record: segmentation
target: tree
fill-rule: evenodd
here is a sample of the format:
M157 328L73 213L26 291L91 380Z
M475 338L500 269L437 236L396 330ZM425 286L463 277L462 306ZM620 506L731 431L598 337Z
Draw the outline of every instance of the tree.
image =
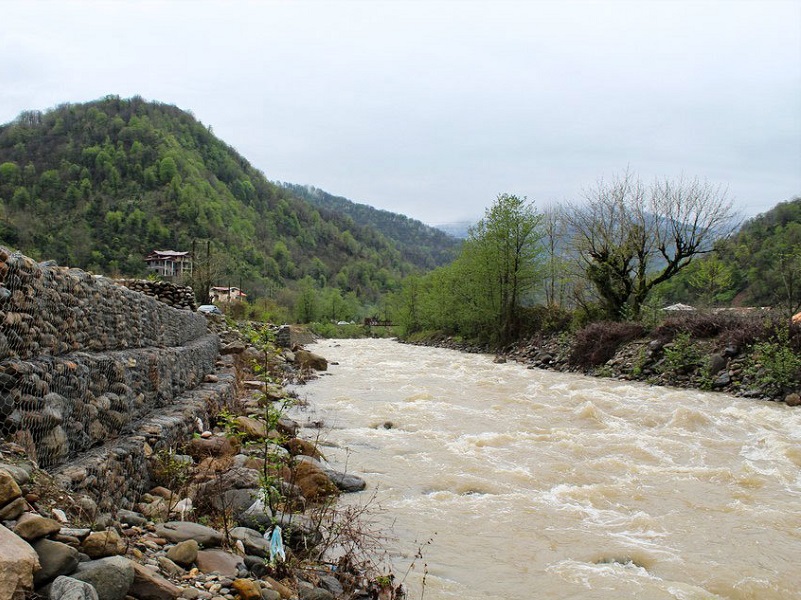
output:
M587 278L592 284L608 317L612 319L636 318L650 291L657 285L670 279L690 264L694 257L711 251L714 241L731 232L734 218L732 204L723 188L697 179L659 180L647 187L635 176L628 172L609 183L602 181L585 193L585 205L569 204L565 216L573 232L575 252Z
M475 262L476 275L480 273L486 284L484 291L486 299L495 310L501 342L506 342L513 338L519 323L519 314L523 295L530 290L539 278L541 227L542 218L525 198L502 193L486 212L484 218L470 231L466 250Z
M713 306L731 286L733 278L732 268L721 260L718 256L712 255L695 263L695 267L688 277L689 283L705 306ZM733 293L728 297L729 301Z

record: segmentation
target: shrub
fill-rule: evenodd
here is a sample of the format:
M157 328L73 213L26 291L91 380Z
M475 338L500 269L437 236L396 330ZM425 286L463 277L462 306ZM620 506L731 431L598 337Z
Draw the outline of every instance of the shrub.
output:
M690 332L683 332L676 335L671 343L664 347L664 359L661 364L659 369L662 373L669 374L686 374L690 373L702 365L703 355L698 346L693 343Z
M606 322L592 323L578 332L569 359L571 366L584 368L596 366L604 363L613 357L618 348L623 344L641 337L645 334L646 330L644 326L638 323L622 322Z
M798 385L801 378L801 358L791 344L791 336L793 332L788 327L778 331L775 339L758 343L753 346L749 364L746 371L752 377L765 393L774 396L778 396Z

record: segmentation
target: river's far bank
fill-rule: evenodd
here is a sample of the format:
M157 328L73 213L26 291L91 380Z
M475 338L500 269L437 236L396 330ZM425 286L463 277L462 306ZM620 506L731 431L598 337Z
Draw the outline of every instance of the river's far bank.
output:
M783 402L791 406L801 406L801 354L794 346L800 335L795 326L788 325L790 333L786 335L778 330L771 339L772 328L781 326L763 316L711 318L706 315L668 320L651 330L633 323L595 323L575 333L567 331L540 335L520 340L500 349L442 334L399 340L404 343L452 349L464 352L494 354L497 362L512 360L532 368L579 373L590 376L642 382L654 385L722 392L741 397Z

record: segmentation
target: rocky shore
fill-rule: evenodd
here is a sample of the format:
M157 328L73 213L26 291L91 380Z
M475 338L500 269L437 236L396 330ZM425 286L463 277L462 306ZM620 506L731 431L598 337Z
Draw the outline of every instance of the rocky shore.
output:
M766 368L750 345L730 342L724 334L702 339L667 338L663 335L647 335L621 343L615 347L611 357L595 365L589 366L576 359L577 347L576 335L561 333L519 341L494 353L496 362L515 361L530 368L580 373L584 375L642 382L655 385L723 392L741 397L784 402L790 406L801 406L801 386L796 379L801 373L795 373L796 380L784 385L767 385L771 378L765 375ZM435 336L428 339L412 342L418 345L446 348L471 353L493 353L490 348L447 336Z
M121 474L149 481L147 492L114 505L104 501L102 490L80 488L72 463L63 470L43 471L21 445L4 441L0 450L0 600L15 600L29 597L59 600L176 600L251 600L361 598L395 598L395 592L367 576L365 564L349 552L329 553L339 544L337 519L347 518L336 510L337 495L364 489L366 481L328 465L315 444L298 435L303 425L285 416L284 408L297 401L281 386L284 382L313 376L314 369L326 369L325 360L300 348L280 349L265 340L273 335L266 331L249 336L227 328L222 319L211 317L209 327L221 337L217 371L205 377L208 385L222 385L228 376L236 392L235 402L225 405L205 423L196 418L193 433L168 447L158 443L159 435L141 437L144 464L120 464Z

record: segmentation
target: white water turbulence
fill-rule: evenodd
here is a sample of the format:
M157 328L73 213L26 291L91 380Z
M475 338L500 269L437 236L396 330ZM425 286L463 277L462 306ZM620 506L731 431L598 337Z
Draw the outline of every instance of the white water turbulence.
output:
M411 599L525 600L538 599L801 599L801 410L775 403L530 369L517 364L494 364L490 356L404 345L388 340L346 340L317 343L312 350L335 362L328 375L295 390L310 403L298 420L323 421L323 451L331 462L367 479L367 491L342 497L345 503L366 503L374 493L381 509L374 517L392 538L387 546L396 572L402 577L421 544L432 538L404 583Z

